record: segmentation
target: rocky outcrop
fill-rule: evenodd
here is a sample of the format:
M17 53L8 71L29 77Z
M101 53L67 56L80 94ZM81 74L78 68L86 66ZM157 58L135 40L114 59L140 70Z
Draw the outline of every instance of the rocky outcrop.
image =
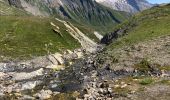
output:
M96 52L97 48L99 47L97 43L96 43L92 40L79 30L79 29L69 22L64 21L57 18L56 19L56 20L64 24L67 29L67 32L71 34L70 35L75 39L78 40L78 41L81 45L84 50L86 50L86 51L91 53Z
M22 8L21 1L19 0L8 0L9 4L16 7L21 8Z

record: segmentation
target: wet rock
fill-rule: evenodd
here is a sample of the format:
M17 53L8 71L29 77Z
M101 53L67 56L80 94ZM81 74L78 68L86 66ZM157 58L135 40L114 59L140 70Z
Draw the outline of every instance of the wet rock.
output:
M32 82L27 82L22 84L22 86L21 90L29 90L33 89L37 86L43 83L42 81L30 81Z
M9 63L0 63L0 72L10 72L14 71L15 67L15 64L11 62Z
M50 87L51 89L55 89L59 87L58 86L57 84L51 84Z
M59 86L61 83L61 81L57 80L53 80L48 84L48 88L54 91L56 91L60 90L60 86Z

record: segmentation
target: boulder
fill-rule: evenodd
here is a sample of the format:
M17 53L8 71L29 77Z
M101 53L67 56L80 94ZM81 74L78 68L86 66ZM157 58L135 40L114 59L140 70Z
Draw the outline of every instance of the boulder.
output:
M47 57L52 64L57 65L58 65L58 60L52 55L50 55Z
M53 53L53 57L58 61L60 65L64 64L64 62L63 55L59 53L55 53L54 55Z
M29 90L34 89L34 88L42 83L42 81L31 81L29 82L23 83L22 86L21 90Z
M25 72L15 73L17 72L12 72L8 75L12 76L12 80L19 80L17 81L22 80L31 79L32 78L43 75L44 73L44 69L42 68L39 69L29 73Z

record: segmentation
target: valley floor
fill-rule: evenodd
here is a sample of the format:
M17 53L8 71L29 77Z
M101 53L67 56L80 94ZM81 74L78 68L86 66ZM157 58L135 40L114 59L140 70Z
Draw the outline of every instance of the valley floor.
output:
M139 43L134 45L122 47L122 48L105 51L97 56L98 57L91 57L90 60L88 59L87 69L83 69L85 71L88 70L87 72L84 73L84 81L85 85L84 87L82 99L89 100L93 99L92 100L97 98L99 100L113 100L111 99L118 100L169 100L170 98L170 44L170 36L166 35L158 38L155 38L151 40ZM88 68L93 71L89 72Z
M154 100L169 100L170 98L170 46L170 36L167 35L147 41L138 43L138 44L127 47L123 47L118 49L114 49L111 51L104 50L104 51L89 55L82 58L82 53L80 49L74 52L68 51L70 54L63 56L67 59L64 65L60 64L56 66L48 66L51 62L52 64L56 63L54 57L60 58L61 54L57 54L50 56L46 57L38 58L34 60L20 63L1 63L0 68L0 94L1 98L7 100L12 98L15 99L42 99L65 100L70 100L76 98L82 100L91 100L95 99L100 100L109 100L113 99L118 100L141 100L145 99ZM61 59L57 60L63 63Z

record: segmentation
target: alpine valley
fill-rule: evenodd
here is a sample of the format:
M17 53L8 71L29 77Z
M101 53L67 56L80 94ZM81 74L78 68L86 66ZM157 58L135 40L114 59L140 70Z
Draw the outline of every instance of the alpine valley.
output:
M0 100L169 100L170 98L170 22L170 4L152 4L145 0L0 0Z

